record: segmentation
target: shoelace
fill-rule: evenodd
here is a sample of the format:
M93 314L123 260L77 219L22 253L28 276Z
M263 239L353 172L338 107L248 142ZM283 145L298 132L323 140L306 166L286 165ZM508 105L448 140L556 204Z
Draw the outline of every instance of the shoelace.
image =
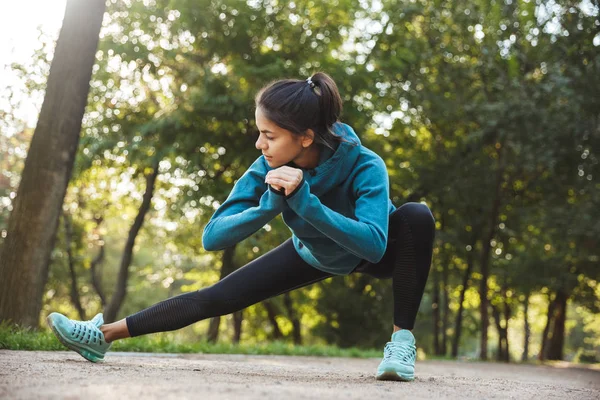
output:
M92 341L92 343L102 345L103 341L98 329L91 321L74 321L72 331L71 333L74 338L80 342L88 344Z
M416 356L416 348L413 344L409 344L393 342L388 342L384 349L384 361L388 361L392 359L392 358L402 362L414 363Z

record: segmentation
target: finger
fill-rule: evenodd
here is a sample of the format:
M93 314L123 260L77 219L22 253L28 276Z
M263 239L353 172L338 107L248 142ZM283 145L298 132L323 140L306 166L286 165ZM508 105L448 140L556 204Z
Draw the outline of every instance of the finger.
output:
M300 171L300 169L291 167L285 165L276 169L276 170L289 171Z
M301 170L299 170L290 168L286 170L275 170L269 171L268 176L275 176L280 177L284 179L286 179L292 182L300 182L302 178L303 174Z
M264 182L271 186L275 189L278 190L282 189L282 186L278 184L271 181L271 180L267 180Z
M285 189L286 193L291 193L292 189L298 186L293 183L287 182L276 178L271 181L272 183L270 184L275 185L276 185L280 187L280 189Z
M267 183L272 184L280 185L281 186L286 186L292 183L284 179L277 177L270 177L267 181Z
M293 168L285 166L282 166L278 171L288 176L297 177L297 176L301 176L303 175L303 171L300 169Z
M267 181L277 179L280 181L284 182L288 182L290 183L294 181L295 180L291 177L285 175L279 174L271 174L267 179Z
M285 165L269 171L270 173L277 172L282 172L288 174L292 174L297 173L302 170L295 168L293 168Z
M282 174L275 176L287 182L292 185L298 185L302 180L302 175L299 175L296 173L292 174Z

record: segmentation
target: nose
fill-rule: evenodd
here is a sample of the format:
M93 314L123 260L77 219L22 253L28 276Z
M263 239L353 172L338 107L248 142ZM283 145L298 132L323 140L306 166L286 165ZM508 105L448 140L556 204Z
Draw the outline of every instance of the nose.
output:
M259 134L259 137L256 142L255 145L256 149L261 150L263 148L264 148L265 141L263 140L261 140L261 136Z

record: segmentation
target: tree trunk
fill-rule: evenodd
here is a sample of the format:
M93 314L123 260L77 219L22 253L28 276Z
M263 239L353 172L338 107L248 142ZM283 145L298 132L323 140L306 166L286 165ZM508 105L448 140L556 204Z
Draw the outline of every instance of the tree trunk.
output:
M566 309L568 296L565 291L560 290L556 293L552 330L552 334L548 344L547 355L547 360L562 360L563 358L564 337L565 333Z
M106 307L106 297L103 290L101 281L100 276L100 272L98 269L98 265L101 265L104 259L105 255L105 245L102 239L101 241L99 252L97 256L91 261L90 268L91 279L92 285L100 298L102 308Z
M71 280L70 291L70 298L79 315L80 320L84 321L87 319L83 308L81 304L78 287L77 276L75 270L75 264L72 252L72 240L73 234L72 229L72 225L69 214L65 212L63 215L65 230L65 244Z
M441 353L439 338L440 318L440 312L439 307L440 303L439 286L439 279L438 272L434 265L432 268L433 280L433 297L432 301L433 331L433 339L434 355L440 355Z
M90 0L86 1L68 0L64 18L51 66L45 95L38 122L33 136L8 224L5 241L0 252L0 321L9 320L23 326L38 327L44 288L47 281L51 252L55 244L56 232L67 186L70 179L80 135L82 119L87 100L90 82L105 6L105 0Z
M443 306L442 315L442 331L441 354L445 356L447 353L447 333L449 322L449 305L448 282L448 275L449 271L448 262L445 262L442 266L442 302Z
M502 361L509 362L508 335L508 323L509 315L507 314L505 308L504 316L499 306L491 305L492 313L495 321L498 334L498 340L497 361ZM504 327L502 323L504 319Z
M239 343L241 339L242 330L243 314L243 310L240 310L240 311L233 313L233 317L234 333L233 342L235 343Z
M222 254L222 263L220 275L220 280L224 279L228 275L234 271L236 267L234 260L235 250L237 244L233 244L235 245L225 248ZM219 330L221 318L222 317L219 316L211 318L207 334L207 341L214 343L218 341Z
M471 272L473 268L473 256L474 250L473 250L468 253L467 258L467 268L463 276L462 285L462 289L460 293L459 304L459 309L458 309L455 327L455 334L453 339L452 350L452 357L456 358L458 355L458 350L462 328L462 321L463 315L465 294L468 287L468 283ZM474 242L473 244L473 249L474 249Z
M288 317L292 323L293 328L292 333L294 344L301 345L302 343L301 326L299 318L293 306L293 303L289 292L284 293L284 303L287 311Z
M546 355L548 340L549 332L553 317L555 304L555 299L550 299L549 295L549 301L547 313L547 322L544 329L542 334L541 347L540 351L538 355L538 361L542 361L546 359Z
M504 339L505 349L503 361L508 363L510 360L510 346L508 333L509 329L509 323L511 315L511 311L507 296L507 291L506 286L503 291L503 296L504 316L505 320Z
M481 268L480 297L481 330L480 347L480 360L487 360L488 329L489 323L488 307L489 303L487 296L488 285L487 282L489 275L489 265L491 249L491 242L495 234L496 230L497 221L501 203L501 187L504 169L503 158L503 146L498 151L498 165L496 173L495 186L495 191L492 206L490 211L488 225L489 229L483 240L482 245L481 261L480 262Z
M268 300L261 302L266 309L269 321L271 323L273 330L272 335L272 339L279 340L283 338L283 333L282 333L276 318L278 313L273 303Z
M125 246L118 275L115 292L112 297L110 302L104 312L104 318L107 323L115 321L119 310L124 300L126 295L129 272L129 267L132 261L133 249L137 236L143 224L145 216L150 208L151 202L153 195L156 180L158 173L159 159L157 158L152 167L152 172L145 176L146 180L146 189L137 215L132 226L131 226Z
M210 319L208 331L207 329L207 341L212 343L216 343L218 341L220 322L221 318L222 317L218 316Z
M99 236L97 243L99 246L99 250L98 254L90 263L90 273L92 285L100 299L102 309L104 309L106 305L106 296L103 289L101 279L101 272L98 267L103 263L105 255L105 245L103 236ZM100 229L100 226L104 220L103 216L93 217L96 224L96 226L94 230L97 234ZM85 200L80 197L79 200L80 207L84 208Z
M529 293L526 293L525 297L524 306L524 348L521 361L526 362L529 358L529 349L530 333L530 329L528 317L529 299Z
M492 315L494 319L498 333L498 339L497 350L496 361L500 361L502 357L502 332L501 334L502 329L500 321L500 313L498 309L495 305L491 305L492 313Z

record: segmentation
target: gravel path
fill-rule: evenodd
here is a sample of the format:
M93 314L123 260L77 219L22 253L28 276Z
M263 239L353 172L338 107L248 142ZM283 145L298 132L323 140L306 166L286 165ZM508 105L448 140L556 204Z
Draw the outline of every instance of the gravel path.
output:
M471 362L441 361L422 361L417 363L417 379L411 383L377 381L373 378L379 359L360 359L313 357L182 354L109 353L105 362L97 364L89 363L73 352L37 352L0 350L0 399L35 399L39 398L98 399L106 398L135 400L160 399L314 399L361 399L402 397L420 399L442 398L507 399L600 399L600 370L581 367L558 367Z

